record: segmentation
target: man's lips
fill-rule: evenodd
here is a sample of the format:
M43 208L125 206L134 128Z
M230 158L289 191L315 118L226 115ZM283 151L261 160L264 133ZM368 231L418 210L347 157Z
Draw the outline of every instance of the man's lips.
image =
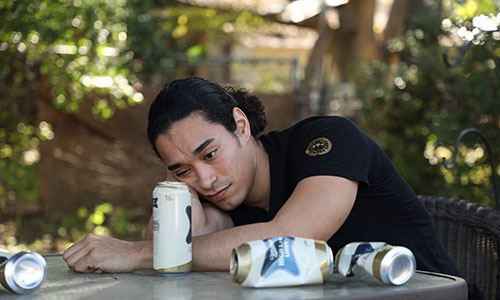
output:
M230 185L229 185L224 188L220 190L214 194L210 195L205 196L212 201L216 202L217 201L221 200L225 195Z

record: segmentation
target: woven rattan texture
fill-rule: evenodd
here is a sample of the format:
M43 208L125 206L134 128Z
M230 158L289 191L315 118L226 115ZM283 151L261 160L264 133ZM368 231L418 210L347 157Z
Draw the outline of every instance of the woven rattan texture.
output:
M500 239L500 211L463 200L426 196L418 196L430 214L443 245L459 269L465 275L467 282L476 284L483 292L486 299L500 299L500 268L498 258Z

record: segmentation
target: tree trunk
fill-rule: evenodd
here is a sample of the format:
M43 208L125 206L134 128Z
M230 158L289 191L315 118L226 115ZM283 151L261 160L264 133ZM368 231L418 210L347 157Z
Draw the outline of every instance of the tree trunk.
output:
M375 39L373 29L373 19L375 8L375 0L368 0L364 1L351 1L346 5L339 8L340 20L341 28L335 32L330 47L330 51L333 65L331 67L335 75L334 80L338 82L347 82L350 78L357 70L356 62L360 59L366 60L381 59L381 48Z
M402 37L407 29L408 21L408 16L410 7L412 2L417 2L410 0L401 0L397 1L394 1L389 17L389 19L385 29L384 30L384 38L386 41L392 38L398 38Z
M339 83L346 82L357 70L355 62L360 59L368 60L381 58L381 47L377 44L373 32L373 17L375 9L375 0L367 0L363 1L351 1L347 4L338 8L340 28L335 30L331 29L325 19L325 9L318 20L318 39L312 50L301 87L301 111L300 118L310 115L327 114L328 110L329 95L323 93L326 98L321 100L321 91L330 89L323 87L323 83L331 81ZM332 78L324 78L325 75Z
M302 106L300 118L311 115L321 114L320 107L320 92L322 88L323 62L328 47L332 40L333 35L333 31L329 26L325 19L326 9L323 10L318 19L318 38L311 52L307 66L305 71L305 75L301 87L302 97L301 102Z

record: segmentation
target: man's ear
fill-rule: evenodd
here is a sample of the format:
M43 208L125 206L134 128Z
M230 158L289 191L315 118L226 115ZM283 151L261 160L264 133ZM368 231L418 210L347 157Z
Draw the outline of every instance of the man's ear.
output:
M233 111L233 116L236 125L235 134L240 137L250 137L251 135L250 124L248 119L244 112L239 108L234 106Z

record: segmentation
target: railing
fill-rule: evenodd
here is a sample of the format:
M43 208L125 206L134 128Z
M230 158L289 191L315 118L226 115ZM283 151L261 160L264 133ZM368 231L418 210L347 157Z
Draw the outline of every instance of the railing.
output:
M472 133L479 135L484 142L486 146L488 152L490 164L492 175L492 182L493 184L495 201L497 210L500 209L500 207L496 175L496 168L493 159L493 157L490 145L488 141L482 132L475 128L467 128L460 133L457 139L455 144L455 148L453 153L451 162L449 165L445 157L442 158L445 169L451 170L455 165L456 158L458 151L458 146L461 141L465 135Z
M500 32L500 30L494 30L488 31L480 30L478 33L473 36L472 40L471 40L466 44L462 47L457 57L453 63L449 61L447 53L443 53L443 59L446 66L450 67L454 67L458 66L461 62L465 54L470 47L473 43L475 41L481 36L487 33L498 32Z

